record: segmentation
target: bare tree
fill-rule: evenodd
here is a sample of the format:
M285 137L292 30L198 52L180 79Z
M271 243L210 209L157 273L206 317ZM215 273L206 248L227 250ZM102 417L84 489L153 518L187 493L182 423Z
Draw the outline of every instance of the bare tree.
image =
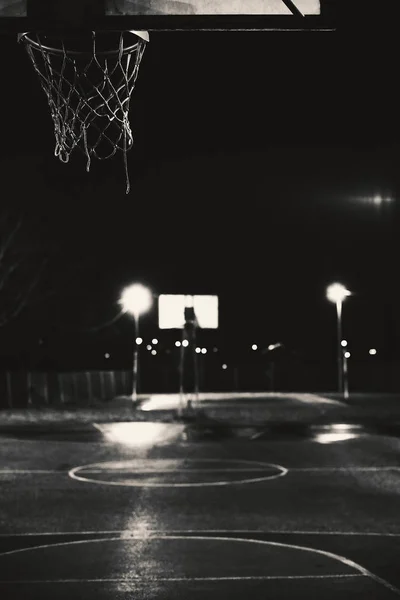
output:
M0 327L2 327L20 315L31 301L36 290L47 262L40 250L40 246L31 231L29 226L25 223L22 215L16 215L11 210L0 213Z

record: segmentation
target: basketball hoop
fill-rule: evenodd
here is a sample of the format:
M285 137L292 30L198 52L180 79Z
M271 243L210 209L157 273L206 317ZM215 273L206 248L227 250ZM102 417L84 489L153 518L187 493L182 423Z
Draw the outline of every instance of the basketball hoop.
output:
M149 37L147 32L128 31L114 32L92 32L69 32L61 35L45 32L23 33L18 35L18 41L23 42L34 67L39 77L42 88L46 94L54 125L55 139L55 154L62 162L67 163L73 150L78 148L86 155L86 171L90 170L92 157L103 160L114 156L118 150L123 152L126 181L126 194L130 189L127 161L127 152L133 146L133 138L128 118L130 99L135 86L142 57Z

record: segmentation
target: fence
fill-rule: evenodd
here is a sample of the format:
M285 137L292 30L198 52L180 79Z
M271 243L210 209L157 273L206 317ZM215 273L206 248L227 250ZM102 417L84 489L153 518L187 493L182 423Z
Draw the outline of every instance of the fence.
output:
M0 373L0 408L23 408L31 405L35 406L54 405L73 405L88 406L100 402L109 401L117 396L129 394L132 386L131 371L104 371L70 372L59 373L55 372L42 372L10 371Z
M100 402L110 401L117 396L130 395L132 388L132 370L112 370L64 372L20 371L0 372L0 408L23 408L28 406L55 405L73 405L86 406ZM230 366L225 370L203 364L200 369L200 391L209 392L240 391L275 391L320 392L337 391L337 376L334 364L326 365L322 363L306 364L288 364L277 365L271 378L271 372L259 366L244 365ZM349 363L349 382L350 392L381 392L396 393L400 391L400 363L396 361L390 362L359 362ZM179 378L177 370L159 367L141 369L139 384L139 393L166 393L179 391Z

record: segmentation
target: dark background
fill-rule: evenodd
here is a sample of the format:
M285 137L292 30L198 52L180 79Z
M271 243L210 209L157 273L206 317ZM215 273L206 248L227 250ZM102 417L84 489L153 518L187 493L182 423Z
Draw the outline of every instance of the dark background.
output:
M391 362L399 358L399 292L398 275L399 129L396 36L378 28L377 32L308 33L226 32L153 32L144 56L129 112L136 143L128 156L131 192L126 196L122 154L104 162L93 162L90 173L86 173L84 158L76 155L66 166L53 156L53 130L46 99L23 47L9 34L0 38L3 90L0 101L2 125L0 157L3 208L24 214L24 249L47 262L41 281L24 312L1 329L2 364L47 364L61 368L129 367L134 324L127 315L106 326L119 313L118 298L124 286L137 280L149 285L155 293L215 293L220 297L220 329L200 332L205 345L216 344L231 360L257 360L249 348L254 341L262 348L279 341L301 359L331 362L335 354L335 307L325 298L326 285L338 279L354 293L344 305L344 337L350 341L353 357L365 361L370 347L378 348L379 360ZM156 335L167 348L176 338L176 333L158 331L156 308L141 319L145 341ZM371 201L377 194L392 199L379 207Z

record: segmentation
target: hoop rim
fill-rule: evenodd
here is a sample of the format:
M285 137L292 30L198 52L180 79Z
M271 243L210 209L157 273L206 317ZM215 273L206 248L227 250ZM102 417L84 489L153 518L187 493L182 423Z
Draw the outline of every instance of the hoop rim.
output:
M63 49L55 48L42 44L32 39L29 35L32 32L20 32L17 38L18 42L22 41L40 50L44 50L47 52L54 54L61 54L65 51ZM130 33L134 35L147 43L149 42L149 35L148 31L126 30L121 31L115 31L114 33ZM96 51L96 54L100 56L117 55L121 52L119 48L115 50ZM139 41L124 48L122 52L123 55L131 53L138 47ZM68 55L82 56L89 53L89 52L74 50L67 50ZM100 32L92 31L92 33L113 33L109 31ZM61 35L59 39L63 39ZM56 31L55 35L57 35Z

